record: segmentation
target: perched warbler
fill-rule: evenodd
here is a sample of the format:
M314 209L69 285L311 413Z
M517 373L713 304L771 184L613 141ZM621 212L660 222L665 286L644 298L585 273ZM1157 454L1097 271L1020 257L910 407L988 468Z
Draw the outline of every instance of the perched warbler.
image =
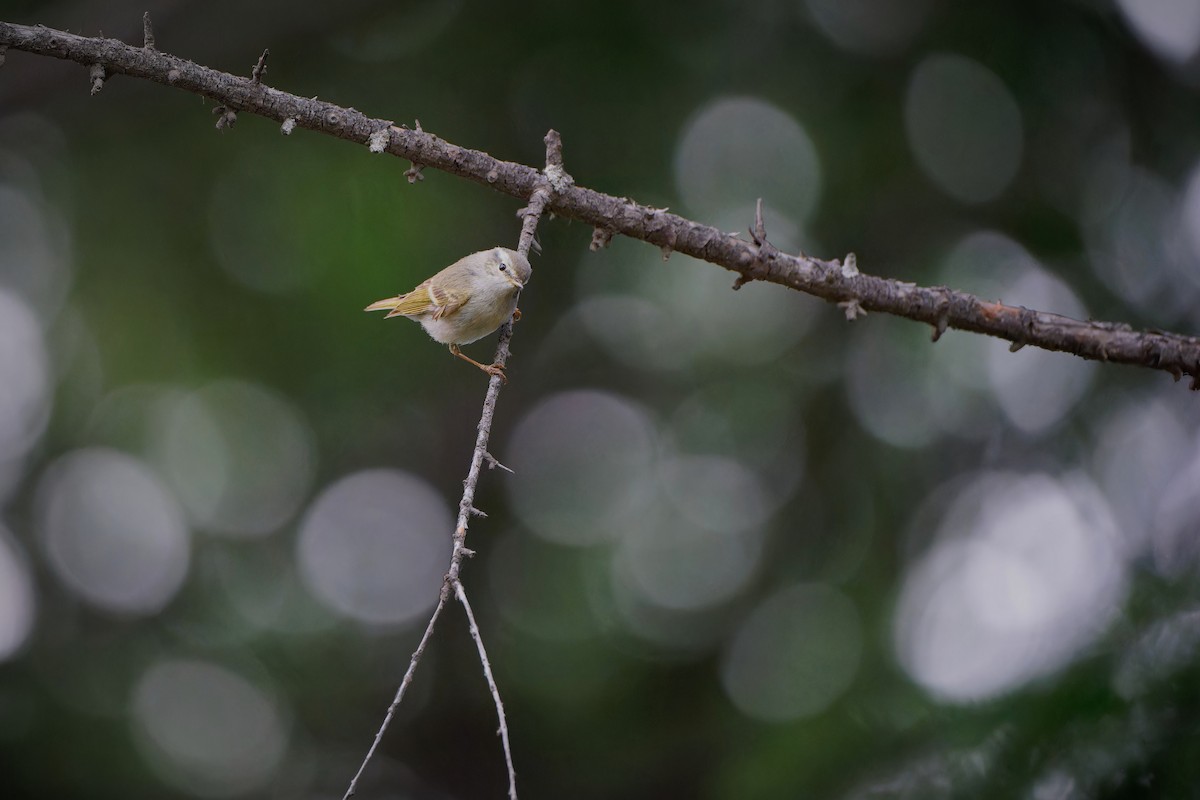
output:
M434 340L448 345L452 354L505 381L502 367L496 364L484 365L460 352L460 345L471 343L495 331L507 320L521 318L517 303L521 290L531 275L531 266L525 257L511 249L496 247L467 255L426 280L409 292L375 302L366 307L366 311L388 310L386 317L401 316L418 321Z

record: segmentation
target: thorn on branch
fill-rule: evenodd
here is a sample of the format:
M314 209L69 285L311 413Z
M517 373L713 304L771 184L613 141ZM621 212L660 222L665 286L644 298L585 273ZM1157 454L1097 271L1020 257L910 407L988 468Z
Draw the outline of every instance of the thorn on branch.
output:
M593 231L592 237L589 249L594 252L608 247L613 236L613 231L602 227L595 227Z
M489 452L485 451L484 454L484 458L488 465L489 469L499 468L512 474L515 474L513 470L509 468L500 462Z
M1009 347L1009 352L1014 353L1022 349L1025 345L1025 341L1013 341Z
M664 262L668 260L674 251L677 240L677 233L675 227L667 227L667 241L659 246Z
M236 111L224 105L220 105L213 109L212 113L218 115L215 127L219 130L230 128L237 122L237 115Z
M934 324L934 328L931 339L934 343L938 342L948 328L948 300L943 296L939 305L937 318Z
M281 134L289 137L295 129L297 124L297 121L295 117L287 117L281 125Z
M764 278L770 271L767 262L776 258L779 252L777 248L768 241L763 216L763 203L762 198L758 198L756 202L755 222L753 228L747 229L757 250L756 257L742 269L732 288L736 291L748 282Z
M867 316L868 312L862 307L858 299L853 299L837 303L838 308L843 310L847 321L854 321L859 318Z
M96 63L90 66L89 77L91 81L91 88L90 92L93 96L97 94L102 90L106 77L106 73L104 67L100 63Z
M156 42L154 37L150 15L147 10L143 15L143 28L144 42L143 47L147 50L156 50Z
M760 247L767 242L764 219L763 218L763 202L761 197L756 199L756 210L754 227L750 231L754 244Z
M860 274L857 264L857 260L856 253L848 253L841 265L841 273L844 278L851 278Z
M473 506L469 507L469 513L475 516L478 516L482 518L487 518L488 516L485 512Z
M934 343L938 342L949 326L946 314L943 310L937 318L937 319L933 326L934 329L931 338Z
M266 62L269 55L269 49L264 49L252 70L251 79L253 84L260 84L262 76L266 69Z

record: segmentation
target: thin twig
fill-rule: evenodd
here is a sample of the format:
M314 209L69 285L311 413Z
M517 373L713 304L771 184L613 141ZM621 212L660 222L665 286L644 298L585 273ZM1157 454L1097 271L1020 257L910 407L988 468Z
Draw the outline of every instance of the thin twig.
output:
M401 702L412 680L418 665L431 638L438 618L446 603L449 584L444 582L439 598L425 631L411 657L409 666L388 709L384 719L358 770L353 777L342 800L347 800L355 794L358 782L377 749Z
M516 776L511 753L509 735L503 703L494 677L481 634L461 581L456 580L453 585L456 597L462 605L468 620L470 634L476 645L481 665L497 711L498 719L498 733L502 740L509 780L509 800L518 800L516 788Z
M666 254L677 251L721 266L742 275L753 268L756 279L793 288L840 305L852 317L870 311L887 313L926 323L939 333L951 328L998 337L1015 344L1071 353L1086 359L1128 364L1163 370L1177 378L1190 374L1192 388L1200 388L1200 338L1155 330L1137 331L1122 323L1075 320L1061 315L1010 306L944 287L927 287L843 269L843 261L780 253L762 264L758 245L745 239L673 214L565 182L559 182L545 208L557 216L581 221L606 233L592 237L593 248L605 243L609 234L620 234L655 244ZM111 39L82 37L59 30L0 22L0 45L88 65L100 63L110 75L119 73L158 82L213 99L224 106L289 124L284 131L295 125L365 145L386 121L348 108L283 92L155 50L129 46ZM496 159L489 154L455 145L425 131L394 127L386 152L417 164L460 176L531 203L551 172Z

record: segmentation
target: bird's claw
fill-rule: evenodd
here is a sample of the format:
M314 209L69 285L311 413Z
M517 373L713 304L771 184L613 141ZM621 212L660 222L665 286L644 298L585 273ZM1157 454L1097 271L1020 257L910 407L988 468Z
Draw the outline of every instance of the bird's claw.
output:
M504 371L504 367L498 364L483 366L483 370L490 375L495 377L499 377L503 384L507 384L507 377Z

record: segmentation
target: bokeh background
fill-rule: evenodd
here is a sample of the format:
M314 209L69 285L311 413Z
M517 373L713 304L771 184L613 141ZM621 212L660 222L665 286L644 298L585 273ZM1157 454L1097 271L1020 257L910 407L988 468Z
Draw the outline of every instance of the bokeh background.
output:
M545 219L490 449L516 473L484 473L465 573L508 710L522 797L872 798L1192 796L1200 776L1199 397L1159 372L1089 363L952 331L932 345L928 327L875 314L849 324L838 309L772 285L730 291L733 274L629 240L592 254L588 227ZM367 302L404 290L465 253L518 239L514 200L436 172L410 187L402 160L244 115L231 131L215 132L211 103L170 88L116 76L93 98L84 68L10 50L0 77L0 777L4 797L339 798L378 726L436 598L486 381L409 323L361 313ZM538 166L547 128L563 132L567 168L581 184L743 231L761 195L774 243L832 259L853 250L865 271L1055 312L1194 333L1200 326L1200 8L1199 0L847 0L495 3L482 0L90 3L5 1L0 18L141 42L141 11L151 10L160 49L243 76L269 46L268 84L425 128L453 142ZM459 608L451 606L359 794L371 798L499 797L505 782L493 708ZM489 359L493 338L466 349Z

